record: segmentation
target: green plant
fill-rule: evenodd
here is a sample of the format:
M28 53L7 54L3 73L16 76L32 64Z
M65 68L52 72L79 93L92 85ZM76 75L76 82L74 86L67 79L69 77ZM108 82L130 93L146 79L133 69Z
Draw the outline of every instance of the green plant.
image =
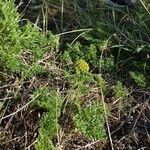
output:
M115 99L114 103L116 103L117 104L119 109L118 108L118 112L123 111L124 112L128 111L129 106L130 108L131 102L131 97L128 96L128 92L127 88L123 86L122 82L118 81L117 81L116 85L114 87L114 93Z
M58 135L59 129L58 119L60 115L60 111L62 103L62 101L61 97L59 93L55 91L49 91L48 88L40 88L34 93L34 97L36 97L35 102L34 100L34 105L43 108L47 109L46 110L45 114L42 117L39 123L39 134L38 141L35 147L36 147L37 150L43 150L47 149L48 150L52 150L54 149L54 145L52 143L52 139L56 136Z
M112 55L107 51L109 46L110 46L111 42L112 41L108 40L108 36L105 34L101 32L103 31L99 29L95 29L95 30L90 31L82 36L77 42L70 44L68 44L68 49L65 51L64 51L62 59L66 63L70 64L79 60L83 60L89 64L92 68L99 68L100 61L100 57L103 52L104 54L104 58L102 61L101 66L102 64L102 69L112 70L114 67L114 60Z
M146 79L144 75L142 73L138 72L134 72L130 71L130 75L131 77L137 84L138 85L141 87L146 87L146 83L147 85L146 80Z
M89 71L89 67L88 63L85 63L87 62L81 59L77 61L76 62L76 72L77 74L84 73L88 73Z
M101 103L95 103L91 105L91 106L83 108L81 107L78 108L78 112L75 116L74 119L77 129L79 129L80 132L89 138L93 139L102 140L106 140L106 133L104 125L105 121L103 106L103 104Z
M106 115L104 111L104 103L100 102L100 100L96 99L92 99L90 106L87 103L86 105L86 101L90 101L88 97L86 99L86 96L85 95L89 96L91 92L92 94L94 90L94 87L98 85L99 86L103 89L101 90L106 90L106 85L105 80L101 77L97 77L97 82L95 82L94 77L92 74L88 73L89 74L85 74L81 73L83 74L77 74L70 76L69 81L69 82L72 85L71 90L70 100L74 102L78 109L77 110L73 118L74 121L77 129L83 134L87 137L92 139L96 139L105 141L107 137L104 124L105 124L105 115ZM83 96L84 94L85 98L83 98ZM82 98L84 99L83 101L81 100ZM107 107L106 110L108 111ZM85 104L85 105L83 104L84 102Z
M122 101L125 97L126 99L127 94L128 96L128 91L126 87L124 87L120 81L117 81L117 83L114 87L115 97L117 99L121 99Z
M102 90L104 93L105 93L107 89L106 84L106 82L104 78L100 75L95 75L95 80L96 80L98 85Z
M24 26L19 26L19 22L20 16L17 12L17 9L14 3L14 1L9 1L3 0L5 1L0 1L0 11L1 15L0 22L0 31L1 29L0 36L0 62L1 60L0 68L2 68L2 71L11 72L16 72L20 73L25 77L30 77L39 73L44 72L44 68L41 62L43 62L42 61L48 52L49 53L55 48L58 46L58 38L53 36L50 31L47 36L47 38L44 33L40 32L38 28L34 26L29 22Z
M35 146L35 149L38 150L46 150L44 149L49 150L54 150L54 147L52 142L49 138L46 132L40 128L38 131L39 133L38 141ZM46 116L45 119L47 119Z
M105 141L107 139L106 130L106 124L110 140L115 137L115 131L112 137L109 128L109 122L111 122L107 116L109 110L105 102L105 93L111 88L112 78L108 79L107 86L103 75L108 77L116 69L118 77L122 76L122 72L128 74L133 68L139 72L131 71L130 76L140 87L144 87L148 86L146 76L148 76L150 71L150 30L149 5L149 0L145 0L144 3L133 9L122 9L110 7L101 1L97 0L44 0L46 1L38 0L32 3L41 4L42 20L44 33L37 25L28 21L23 27L20 23L20 19L22 16L17 13L17 8L15 5L15 0L0 0L0 7L0 78L1 92L0 101L4 101L1 105L2 109L8 110L6 114L12 111L5 103L6 100L8 105L12 103L11 99L15 100L19 99L18 103L24 101L29 97L30 91L34 93L33 96L35 106L44 108L45 111L39 122L38 137L35 147L38 150L49 150L59 149L61 144L65 142L59 140L60 121L58 124L58 118L61 117L60 113L64 94L66 102L62 113L68 113L69 117L73 118L77 129L88 138L101 140ZM121 107L127 106L131 107L129 101L135 98L128 95L128 89L119 80L114 87L114 92L115 102L110 106L115 106L115 110ZM59 66L66 74L67 83L57 76L56 77L55 66ZM54 25L53 19L57 27L54 33L63 31L55 37L48 29L52 29L50 24ZM59 45L59 40L58 35L63 35L61 38L61 51L57 58L55 50ZM34 75L36 83L32 82L27 90L26 85ZM49 90L48 86L52 89L59 89L61 92ZM115 112L113 118L117 118L116 113L120 116L119 111ZM18 97L17 93L23 94L23 98ZM14 117L16 118L20 112L16 111ZM121 109L121 118L125 111ZM34 91L37 84L40 88ZM52 143L55 138L59 142ZM18 110L18 104L15 109L13 110ZM59 82L54 85L55 80ZM44 87L45 82L49 83ZM4 142L13 140L7 139ZM148 90L148 88L143 88L143 90ZM62 122L62 127L66 123ZM54 67L50 64L55 63ZM113 139L114 144L116 146L115 140ZM52 69L49 71L49 65ZM143 7L145 2L147 5ZM78 31L83 32L78 34ZM118 71L121 72L118 76ZM11 136L15 139L14 135ZM16 85L18 81L20 83ZM128 108L126 114L128 114ZM4 114L2 113L2 118Z

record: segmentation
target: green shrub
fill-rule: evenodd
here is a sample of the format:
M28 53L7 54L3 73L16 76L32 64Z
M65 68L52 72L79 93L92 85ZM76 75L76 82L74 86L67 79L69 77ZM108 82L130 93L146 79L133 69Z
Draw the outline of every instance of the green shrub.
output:
M120 81L117 81L117 83L114 87L115 97L116 99L120 98L118 99L123 99L127 96L128 92L129 91L125 88L127 87L124 87Z
M102 103L94 103L94 104L88 107L83 108L81 107L78 108L79 110L77 114L75 115L74 119L77 129L83 134L89 138L93 139L102 140L106 140L106 133L104 124L105 124L104 110L103 107L104 107Z
M39 30L36 26L34 26L29 22L24 26L23 27L19 26L19 19L20 17L18 13L17 14L17 9L14 3L14 1L9 1L3 0L5 1L0 1L0 11L1 15L0 22L0 30L1 28L0 37L0 61L2 62L0 68L2 68L2 70L6 70L8 72L17 72L27 77L32 76L36 74L44 71L44 67L42 66L40 62L44 57L46 53L50 52L55 49L58 45L58 38L54 37L50 32L48 33L47 37L41 32Z
M103 45L102 46L100 42L98 47L97 45L96 47L96 43L90 44L89 46L85 46L84 44L82 45L81 43L77 42L76 43L68 47L68 49L64 52L63 57L64 62L70 64L79 60L85 60L93 69L93 67L95 68L99 68L101 62L102 69L111 70L114 68L114 60L112 55L108 54L108 57L107 55L107 51L105 56L105 53L102 60L100 60L100 57L101 53L103 53L103 50L106 51L102 48L104 48ZM103 47L100 47L101 46Z
M46 110L45 114L42 117L39 123L39 134L38 141L35 147L36 147L37 150L43 150L45 149L52 150L52 147L54 147L52 143L52 139L56 136L58 135L59 128L58 119L60 116L60 111L62 103L62 100L60 95L58 92L52 91L51 92L46 88L40 88L34 93L34 97L36 97L35 102L34 100L34 105L43 108L47 109Z
M138 72L134 72L130 71L130 75L131 77L137 84L138 85L141 87L146 87L146 81L145 77L142 73Z
M124 86L123 86L122 82L118 81L117 82L115 86L114 85L115 102L118 106L119 110L117 111L125 111L123 112L128 111L128 107L129 109L131 105L131 99L132 101L131 97L128 96L128 91L126 87Z
M98 85L104 93L105 93L107 89L106 85L106 82L104 78L100 75L95 75L95 80L96 80Z
M114 87L115 97L117 99L121 99L122 101L125 97L126 99L126 97L128 93L128 89L127 91L126 87L124 87L120 81L117 81L117 83Z

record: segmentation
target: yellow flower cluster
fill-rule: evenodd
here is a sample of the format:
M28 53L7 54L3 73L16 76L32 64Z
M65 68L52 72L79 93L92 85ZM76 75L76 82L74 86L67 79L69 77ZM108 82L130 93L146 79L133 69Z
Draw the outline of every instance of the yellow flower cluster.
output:
M81 60L76 61L76 72L77 74L81 73L85 73L89 72L89 67L88 63L84 60L80 59Z

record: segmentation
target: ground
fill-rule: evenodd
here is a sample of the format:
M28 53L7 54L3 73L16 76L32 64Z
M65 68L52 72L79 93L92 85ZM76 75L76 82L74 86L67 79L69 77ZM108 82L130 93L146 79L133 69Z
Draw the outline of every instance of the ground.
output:
M17 10L20 14L23 12L22 18L19 22L21 27L26 25L26 19L30 20L32 23L40 28L40 32L44 32L48 36L46 32L51 31L56 37L60 35L59 44L59 48L54 48L52 53L47 52L42 58L40 62L47 70L25 78L23 78L21 73L16 71L8 72L6 67L0 66L2 70L0 73L0 104L2 104L0 112L1 117L0 136L0 149L9 150L35 149L44 150L43 146L39 145L43 142L42 135L47 137L49 146L52 141L53 148L65 150L131 150L135 150L142 149L149 150L150 144L150 101L149 78L149 48L150 36L149 38L150 27L148 22L149 18L149 2L146 2L147 5L141 8L142 3L138 3L135 7L136 11L128 9L127 10L117 10L96 2L84 2L76 4L69 0L63 3L50 1L31 3L21 5ZM87 127L91 132L84 128L86 123L81 124L82 120L81 116L84 111L86 117L86 108L93 109L95 102L102 105L100 109L101 114L97 116L94 112L89 113L89 121L91 113L94 121L96 122L100 120L102 123L102 130L101 135L97 135L101 139L91 138L91 134L95 137L97 129L93 130L92 123ZM47 105L56 106L55 113L57 117L55 121L56 125L52 131L53 126L47 127L49 123L44 124L44 117L51 122L53 110L53 107ZM26 62L30 62L30 56L28 53L26 57L22 55L22 59ZM140 20L144 15L148 16L140 25ZM134 18L134 15L139 11L144 13L136 15L140 18ZM133 36L131 27L136 27L134 32L135 38ZM112 24L116 27L115 32L110 28ZM107 17L106 21L101 21L105 14ZM42 102L46 99L52 100L50 102ZM101 36L102 34L100 49L98 49ZM94 24L92 20L100 19ZM108 20L112 23L107 26ZM52 137L54 129L56 134ZM118 14L124 17L118 18ZM99 11L103 14L94 13ZM77 31L81 28L81 33ZM20 1L16 1L16 6L19 2ZM47 118L49 114L51 118ZM77 124L75 120L80 122ZM53 99L56 99L53 104ZM104 111L106 105L106 112ZM99 119L94 118L101 117ZM47 133L48 129L50 133Z

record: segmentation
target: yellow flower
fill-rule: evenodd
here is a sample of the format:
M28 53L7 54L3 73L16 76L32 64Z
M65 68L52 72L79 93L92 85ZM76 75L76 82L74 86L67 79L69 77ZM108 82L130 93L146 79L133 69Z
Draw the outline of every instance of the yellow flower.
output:
M77 61L76 62L76 71L77 75L79 73L85 73L89 72L89 66L87 62L81 59Z

